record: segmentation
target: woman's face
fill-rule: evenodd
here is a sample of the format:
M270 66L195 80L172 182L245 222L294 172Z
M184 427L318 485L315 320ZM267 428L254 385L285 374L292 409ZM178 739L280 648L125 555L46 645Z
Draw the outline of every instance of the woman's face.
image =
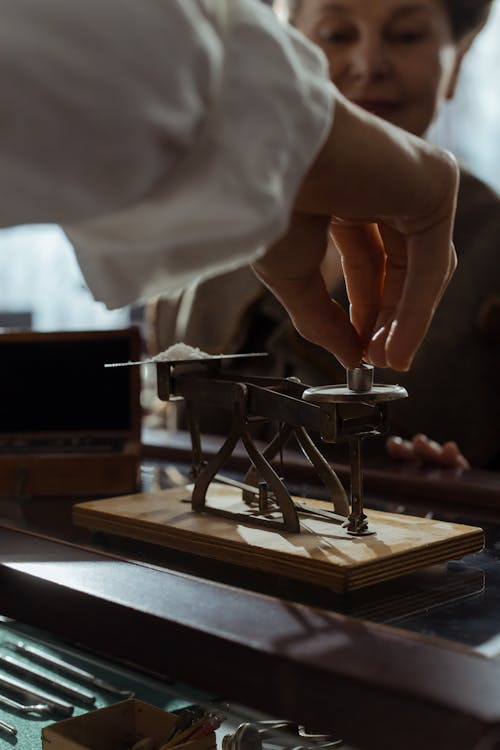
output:
M294 24L308 37L322 48L329 61L331 79L345 96L365 109L416 135L423 135L432 121L441 101L452 96L461 57L459 46L453 38L450 23L443 0L302 0Z

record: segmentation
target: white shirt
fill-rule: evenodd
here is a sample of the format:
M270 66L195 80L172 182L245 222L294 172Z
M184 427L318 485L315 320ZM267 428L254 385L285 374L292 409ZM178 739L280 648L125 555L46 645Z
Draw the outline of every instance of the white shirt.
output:
M81 268L94 295L112 308L155 293L169 293L197 278L249 262L284 231L298 186L330 130L335 96L322 53L293 30L280 24L270 10L255 0L42 0L0 0L0 86L3 110L0 143L2 193L0 223L62 222L75 248Z

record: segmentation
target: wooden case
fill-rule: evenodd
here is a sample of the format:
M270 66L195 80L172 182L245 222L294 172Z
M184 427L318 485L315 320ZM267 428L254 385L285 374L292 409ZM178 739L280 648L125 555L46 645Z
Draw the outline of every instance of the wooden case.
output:
M139 359L140 353L140 337L136 327L121 330L64 332L9 332L0 335L0 355L2 362L0 373L0 496L77 496L113 495L137 491L140 445L140 368L104 368L104 363Z

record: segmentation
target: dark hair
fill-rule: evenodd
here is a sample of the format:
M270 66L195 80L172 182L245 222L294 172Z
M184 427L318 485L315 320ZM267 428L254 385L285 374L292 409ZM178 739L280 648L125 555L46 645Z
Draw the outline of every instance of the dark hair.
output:
M481 29L486 22L492 8L493 0L445 0L445 4L450 20L454 36L457 39L476 33Z
M490 13L494 0L444 0L445 5L450 21L453 33L455 39L460 39L470 34L474 35L481 29L486 22ZM293 24L303 0L287 0L290 22Z

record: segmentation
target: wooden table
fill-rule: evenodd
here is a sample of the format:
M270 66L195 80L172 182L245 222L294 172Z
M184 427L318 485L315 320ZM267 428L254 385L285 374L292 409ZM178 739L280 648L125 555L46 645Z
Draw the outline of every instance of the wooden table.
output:
M483 656L468 647L306 605L239 586L208 579L201 568L196 576L100 551L75 533L73 542L51 538L47 529L41 534L5 526L0 527L0 609L2 613L41 628L82 647L146 668L268 713L305 723L309 728L333 732L358 747L372 750L471 749L491 732L500 732L500 662ZM490 490L487 511L495 521L494 492ZM466 495L474 502L473 484L470 480ZM180 458L175 452L164 451L163 457ZM485 483L494 488L494 480L486 476ZM479 481L478 497L484 495Z

